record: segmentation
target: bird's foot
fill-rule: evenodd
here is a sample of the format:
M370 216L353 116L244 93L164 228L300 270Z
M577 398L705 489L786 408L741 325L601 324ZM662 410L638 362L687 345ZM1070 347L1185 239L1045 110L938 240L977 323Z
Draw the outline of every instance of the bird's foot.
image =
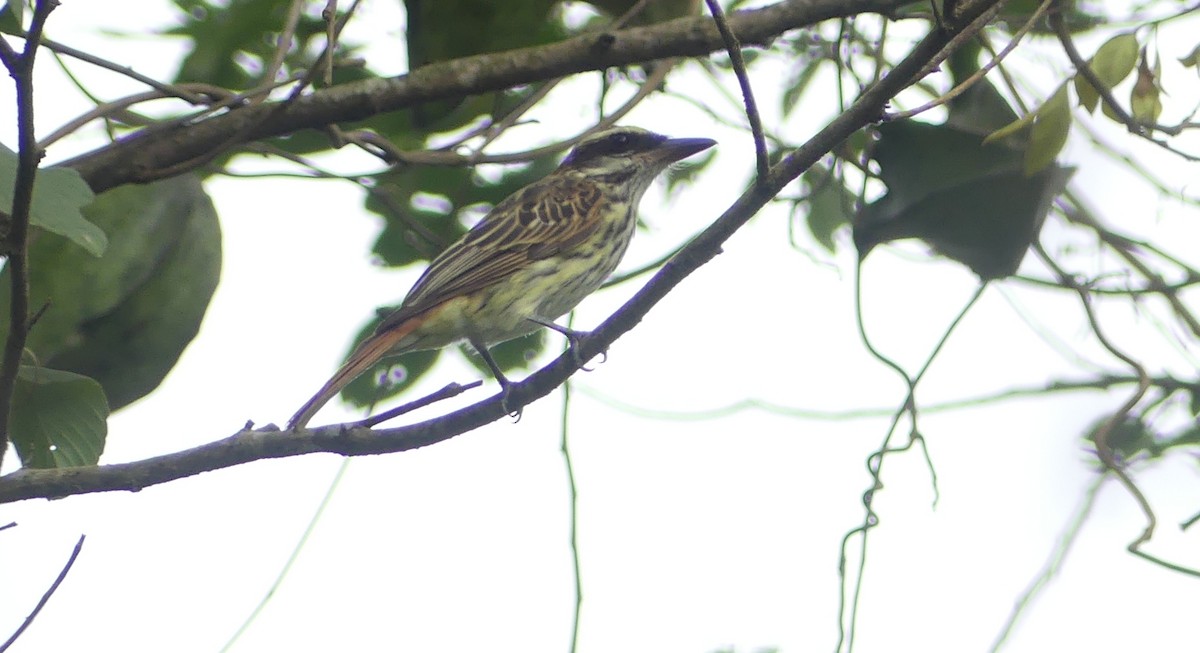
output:
M579 345L582 338L591 334L588 332L567 330L561 333L568 339L568 350L571 354L573 363L580 369L586 372L590 372L595 369L586 366L587 361L583 359L579 352ZM600 363L603 364L607 359L607 350L600 352L601 359Z
M580 341L585 337L590 336L590 332L575 330L557 324L551 321L545 321L534 319L533 321L541 325L551 329L563 335L568 341L568 349L572 355L572 360L578 368L588 372L593 371L593 368L586 367L587 360L583 359L579 352ZM601 364L607 360L607 350L601 353Z
M508 416L512 417L515 423L519 422L523 413L523 407L519 407L514 410L509 408L509 397L513 383L505 378L502 377L498 379L501 386L501 407Z

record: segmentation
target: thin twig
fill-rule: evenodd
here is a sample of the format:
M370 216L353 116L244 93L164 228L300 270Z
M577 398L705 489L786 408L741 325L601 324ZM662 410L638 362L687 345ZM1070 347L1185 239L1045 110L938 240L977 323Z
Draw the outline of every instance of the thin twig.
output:
M298 24L303 8L304 0L292 0L288 7L288 11L283 28L277 38L276 45L271 60L263 72L262 81L268 83L274 81L282 67L285 59L292 46Z
M1034 241L1033 247L1038 256L1060 279L1064 284L1071 285L1078 295L1091 329L1098 342L1114 356L1130 367L1138 377L1138 385L1134 392L1096 431L1093 438L1097 446L1097 454L1106 469L1112 472L1135 500L1144 513L1147 522L1142 534L1128 545L1130 552L1137 553L1138 547L1152 537L1156 524L1156 517L1148 501L1117 459L1108 441L1109 437L1117 425L1121 424L1145 395L1150 386L1150 378L1142 364L1117 347L1106 336L1093 309L1088 291L1073 280L1046 251L1039 241Z
M316 528L342 481L352 459L346 457L341 462L325 493L310 519L305 529L287 559L263 597L230 638L220 649L220 653L228 652L260 615L285 580Z
M328 61L332 61L332 55L337 41L327 43L316 63L301 75L299 81L285 99L271 106L269 110L255 120L247 123L238 130L202 153L158 171L162 178L173 176L208 164L240 142L249 134L285 111L300 97L304 90L310 86L318 70ZM359 5L360 0L354 0L346 12L337 22L334 37L340 36L342 30ZM275 87L274 80L265 80L264 87L269 88Z
M46 591L30 613L25 619L21 625L0 647L0 653L6 652L32 623L62 583L73 566L81 551L86 535L81 535L67 561L54 581Z
M162 97L174 97L196 105L202 105L208 102L204 96L191 92L186 84L170 84L161 82L136 71L129 66L124 66L47 38L42 38L41 44L48 49L58 54L70 57L125 76L148 86L159 92Z
M1071 203L1064 211L1064 215L1072 222L1092 229L1098 237L1154 287L1160 289L1175 314L1196 337L1200 338L1200 321L1176 293L1167 291L1167 285L1160 275L1146 265L1133 251L1133 247L1143 247L1182 268L1189 277L1199 276L1198 271L1147 243L1126 237L1103 226L1081 198L1068 189L1066 196Z
M893 416L896 407L881 407L846 409L816 409L784 405L753 397L741 399L721 406L699 407L689 410L667 410L637 404L602 393L586 385L575 385L576 391L613 409L635 415L640 418L673 421L704 421L724 418L744 412L755 411L792 418L837 422ZM1041 397L1060 392L1104 391L1114 387L1139 383L1139 379L1133 376L1106 375L1084 380L1056 380L1042 385L1010 388L982 395L921 405L921 412L925 414L946 412L1029 397ZM1151 378L1152 386L1167 395L1178 392L1200 393L1200 384L1164 376Z
M1088 489L1082 502L1060 537L1057 545L1039 573L1030 584L1014 606L991 648L991 653L998 653L1015 627L1017 622L1036 597L1058 572L1074 544L1093 508L1104 481L1108 478L1107 474L1102 472Z
M968 41L972 39L998 15L1004 2L991 4L974 19L970 22L969 26L953 36L940 53L926 64L919 75L920 79L938 70L942 62L952 53Z
M638 88L637 92L619 108L575 136L532 149L508 153L494 154L482 154L478 149L469 155L447 150L402 150L374 132L340 131L340 135L349 143L354 144L376 156L380 155L368 148L363 148L363 143L376 147L389 158L380 157L386 161L390 158L405 164L418 165L461 167L482 164L501 164L522 163L560 152L574 145L589 135L610 127L618 122L650 94L654 91L661 76L665 76L667 69L654 71Z
M521 117L539 103L560 83L567 77L560 77L545 82L498 122L488 125L484 129L484 141L473 151L477 156L482 150L519 121ZM639 93L632 102L626 103L625 113L650 93L641 94L642 89L648 88L652 92L664 79L676 60L668 60L661 71L654 70L639 89ZM622 28L631 20L640 14L651 0L638 0L623 14L617 17L602 29L617 30Z
M482 386L482 381L477 380L466 384L450 383L441 389L423 397L365 419L347 424L347 428L369 428L409 412L458 395L468 390Z
M39 142L39 146L45 148L51 144L75 132L91 121L122 115L129 117L128 109L137 104L177 96L173 94L167 94L159 90L153 90L140 93L100 104L64 124ZM200 83L179 84L178 89L189 90L198 100L197 104L207 105L217 99L238 97L234 93L216 86ZM122 119L124 123L131 121Z
M976 72L944 94L925 104L913 109L887 115L886 120L898 120L912 117L948 102L959 96L979 81L991 70L1000 64L1008 54L1012 52L1030 30L1038 24L1050 5L1057 0L1043 0L1032 15L1010 39L1005 47Z
M569 431L572 384L569 379L562 385L562 411L560 425L560 450L563 456L567 483L569 519L569 543L573 573L574 605L569 653L575 653L578 649L578 644L583 594L581 568L579 559L578 516L578 494L574 466L569 445ZM573 327L574 311L568 316L567 328Z
M330 55L322 60L325 85L333 85L333 60L332 55L336 48L337 41L340 36L341 27L336 20L338 0L326 0L326 4L321 13L322 18L326 25L326 37ZM353 14L359 1L355 0L346 14L346 21Z
M865 512L863 522L843 535L838 572L842 580L838 620L839 638L837 651L845 640L848 650L852 650L856 633L858 611L865 575L869 532L880 522L874 507L874 494L883 488L882 478L883 464L887 454L906 451L916 444L921 445L931 476L936 506L938 494L937 478L924 438L920 433L918 425L918 411L915 399L916 388L948 341L951 335L982 296L988 285L987 281L982 283L948 326L916 374L910 376L903 367L876 349L867 335L863 318L861 285L862 263L860 259L856 274L855 301L856 322L860 339L869 353L875 358L898 373L907 385L907 393L900 407L895 410L881 446L868 456L866 465L871 478L871 487L864 492L862 502ZM860 535L859 562L849 604L849 620L846 624L845 564L851 536ZM891 440L902 418L907 413L909 417L910 436L908 442L900 447L891 447Z
M706 0L713 19L724 42L732 67L741 89L747 117L752 131L755 147L757 168L756 183L762 184L770 170L770 165L761 118L759 114L739 42L729 26L718 0Z
M1144 125L1130 115L1119 103L1108 86L1102 81L1076 48L1069 28L1062 17L1062 11L1054 11L1049 14L1049 21L1068 58L1076 68L1077 74L1082 75L1095 90L1100 98L1121 123L1125 125L1130 132L1175 154L1190 161L1200 161L1200 156L1191 154L1178 150L1164 141L1154 138Z

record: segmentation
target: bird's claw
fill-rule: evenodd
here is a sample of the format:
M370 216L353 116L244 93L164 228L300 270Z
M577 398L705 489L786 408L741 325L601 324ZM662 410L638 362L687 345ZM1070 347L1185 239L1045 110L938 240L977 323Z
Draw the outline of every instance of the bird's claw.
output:
M501 382L502 389L501 394L501 406L506 415L513 418L514 423L520 422L523 412L523 406L516 409L510 409L508 404L511 387L511 382L505 380Z
M563 334L568 340L568 349L571 354L572 360L576 367L586 372L593 372L594 368L586 366L587 360L583 359L579 352L579 345L582 338L590 334L586 332L572 331L568 332L564 331ZM601 360L601 364L607 361L607 350L600 352Z

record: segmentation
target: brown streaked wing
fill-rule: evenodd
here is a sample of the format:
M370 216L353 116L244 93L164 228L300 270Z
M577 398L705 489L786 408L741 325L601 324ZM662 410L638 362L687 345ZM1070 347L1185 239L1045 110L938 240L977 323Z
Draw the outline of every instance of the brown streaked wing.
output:
M498 282L534 261L546 258L578 244L596 229L603 216L600 206L603 193L594 183L578 178L551 177L534 184L505 199L464 236L436 257L410 291L401 307L385 318L375 332L381 332L449 299L478 290Z

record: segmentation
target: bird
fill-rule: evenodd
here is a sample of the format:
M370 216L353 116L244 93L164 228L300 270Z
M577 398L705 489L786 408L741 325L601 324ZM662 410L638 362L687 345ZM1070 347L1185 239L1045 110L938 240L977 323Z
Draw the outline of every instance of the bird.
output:
M619 126L592 134L579 141L553 172L502 200L476 225L431 261L404 299L352 353L338 371L289 419L289 429L303 429L314 415L346 385L382 359L412 351L436 349L465 340L477 350L506 394L511 384L488 352L488 347L547 327L565 335L572 349L582 334L553 323L599 287L618 265L635 231L637 206L653 180L671 165L717 144L709 138L671 138L636 127Z

